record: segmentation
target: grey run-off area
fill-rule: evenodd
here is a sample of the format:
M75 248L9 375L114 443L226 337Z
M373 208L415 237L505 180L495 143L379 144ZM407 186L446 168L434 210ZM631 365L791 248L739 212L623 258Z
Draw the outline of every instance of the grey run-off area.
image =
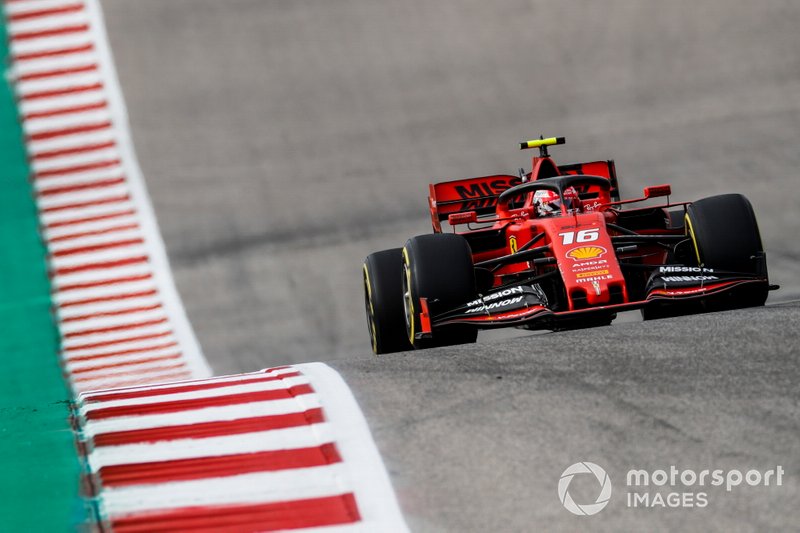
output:
M598 529L765 530L795 528L800 521L800 415L797 366L800 283L800 178L800 4L792 1L548 1L295 0L291 1L103 0L112 46L131 117L134 139L184 302L210 362L218 373L249 371L275 364L316 360L331 361L352 386L368 418L410 525L417 531L506 531ZM590 331L539 335L485 334L476 346L377 358L369 353L361 289L361 260L372 251L401 245L410 236L431 231L425 198L429 181L508 172L529 164L529 153L516 153L516 142L539 134L567 136L568 145L551 150L558 162L615 158L625 196L635 196L643 186L669 182L678 202L731 191L749 196L759 218L773 282L783 285L766 308L643 323L630 313L613 326ZM786 468L783 487L743 487L730 493L711 489L706 509L626 509L623 473L633 467L656 469L672 464L687 468ZM615 489L609 506L597 516L579 519L560 507L556 490L559 475L568 465L587 459L607 469ZM586 485L587 500L597 487Z

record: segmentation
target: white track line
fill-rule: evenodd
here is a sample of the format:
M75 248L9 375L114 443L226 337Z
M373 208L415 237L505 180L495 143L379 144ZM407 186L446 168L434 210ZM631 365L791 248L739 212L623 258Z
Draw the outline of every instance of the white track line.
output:
M324 423L311 425L228 436L171 440L153 444L149 443L97 447L88 457L92 469L96 471L105 466L220 456L311 447L332 442L330 424Z
M81 407L80 414L85 416L96 410L127 406L142 406L170 402L175 402L184 400L221 397L252 392L284 390L292 386L310 383L307 377L301 376L273 381L263 381L252 383L231 384L230 386L159 395L137 398L106 401L101 404L91 404Z
M321 403L318 396L314 394L305 394L289 399L247 403L182 411L174 413L120 417L102 420L86 422L83 428L84 434L88 437L106 433L124 431L149 429L182 425L189 425L210 422L228 421L247 418L281 415L297 413L320 407Z
M274 502L320 497L345 493L350 490L344 468L341 464L287 471L250 474L197 481L189 481L119 488L104 489L103 506L107 513L123 515L145 508L154 510L215 505ZM375 530L374 531L398 531L398 530Z

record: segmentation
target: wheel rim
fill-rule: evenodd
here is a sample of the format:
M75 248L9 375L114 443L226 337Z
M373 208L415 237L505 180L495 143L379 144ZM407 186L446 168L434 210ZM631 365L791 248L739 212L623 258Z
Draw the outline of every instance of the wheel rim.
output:
M411 270L409 264L408 254L405 248L403 248L403 255L404 259L403 266L403 301L407 335L411 344L414 344L415 337L414 332L414 309L413 298L411 290Z
M685 226L687 230L687 234L690 238L692 242L695 252L698 264L698 266L703 266L703 260L702 262L699 246L692 226L691 219L686 212L685 219Z
M369 280L369 276L366 264L364 264L363 273L365 300L365 306L368 326L372 348L373 352L377 355L378 351L377 330L375 322L374 307L372 302L371 285Z

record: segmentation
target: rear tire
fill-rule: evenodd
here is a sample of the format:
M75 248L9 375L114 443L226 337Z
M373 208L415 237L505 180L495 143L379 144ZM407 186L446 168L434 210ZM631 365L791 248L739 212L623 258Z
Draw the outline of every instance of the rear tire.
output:
M431 234L410 238L403 249L403 295L407 342L418 348L427 348L472 343L476 341L478 333L476 327L457 325L446 326L433 331L431 338L417 339L416 335L421 329L419 315L421 307L419 298L427 298L430 315L461 305L476 297L477 291L471 250L466 240L461 236L453 234Z
M396 248L370 254L365 260L363 267L363 278L367 319L372 349L375 354L383 354L410 350L414 347L409 343L406 333L402 283L403 269L403 257L401 248Z

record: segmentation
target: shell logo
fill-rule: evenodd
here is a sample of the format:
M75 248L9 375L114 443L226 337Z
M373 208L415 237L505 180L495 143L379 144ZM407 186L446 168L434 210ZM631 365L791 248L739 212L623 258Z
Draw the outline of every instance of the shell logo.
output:
M576 261L582 261L601 257L608 252L604 247L598 246L583 246L574 248L567 252L566 256Z

